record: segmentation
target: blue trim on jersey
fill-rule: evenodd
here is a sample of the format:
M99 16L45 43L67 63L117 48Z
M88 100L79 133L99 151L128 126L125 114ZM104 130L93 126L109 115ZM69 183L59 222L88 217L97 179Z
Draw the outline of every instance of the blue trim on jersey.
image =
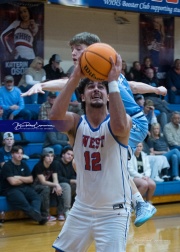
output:
M110 126L110 120L108 123L108 127L111 134L116 142L125 148L128 148L128 145L125 145L118 141L114 134L113 133Z
M78 123L76 129L76 133L77 131L77 130L83 119L81 116L80 119Z
M88 120L86 115L84 115L84 117L88 125L93 132L98 131L103 123L108 120L109 120L110 116L109 113L105 119L104 119L102 123L100 123L100 124L97 128L93 128L90 124Z

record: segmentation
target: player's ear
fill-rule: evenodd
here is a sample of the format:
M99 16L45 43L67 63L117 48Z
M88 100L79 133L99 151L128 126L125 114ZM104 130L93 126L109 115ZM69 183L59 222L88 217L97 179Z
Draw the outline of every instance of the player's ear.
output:
M84 94L81 94L81 101L84 102L85 101Z

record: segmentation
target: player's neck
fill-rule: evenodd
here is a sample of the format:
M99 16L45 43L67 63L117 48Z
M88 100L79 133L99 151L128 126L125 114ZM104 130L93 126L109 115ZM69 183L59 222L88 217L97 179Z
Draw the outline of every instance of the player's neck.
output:
M98 109L88 109L90 110L86 111L86 115L88 120L92 127L96 128L97 127L104 121L108 114L108 113L107 109L100 108Z

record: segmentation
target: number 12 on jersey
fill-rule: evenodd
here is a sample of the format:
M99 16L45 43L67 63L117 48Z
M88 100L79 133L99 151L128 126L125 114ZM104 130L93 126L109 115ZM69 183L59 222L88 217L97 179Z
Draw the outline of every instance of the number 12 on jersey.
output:
M87 150L84 154L85 162L85 170L97 171L101 171L101 157L99 152L95 152L91 153L88 151Z

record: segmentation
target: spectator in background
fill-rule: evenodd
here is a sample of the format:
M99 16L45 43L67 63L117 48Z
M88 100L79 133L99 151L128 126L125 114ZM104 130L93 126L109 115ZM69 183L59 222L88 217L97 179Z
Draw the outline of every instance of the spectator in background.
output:
M70 146L69 138L68 138L66 134L59 132L46 132L45 136L45 140L43 145L44 149L46 147L50 147L54 149L55 156L56 155L61 155L62 149L66 146Z
M38 56L34 58L34 59L30 65L30 67L26 69L18 85L21 91L24 92L28 91L33 85L44 81L46 80L46 74L44 69L43 68L43 59L40 57ZM31 97L30 95L31 103L34 104L34 103L37 104L38 102L38 94L34 94ZM40 95L44 97L44 101L46 99L47 93L46 91L45 94L39 94Z
M167 116L167 121L169 121L170 117L172 111L168 108L168 103L164 100L161 99L161 96L154 93L147 93L149 94L144 94L144 98L147 99L151 99L153 101L155 109L160 111L161 112L165 112ZM156 78L154 74L154 70L151 68L147 68L145 71L145 75L143 79L142 78L142 82L147 84L153 87L159 87L159 82L157 78Z
M25 212L29 217L38 222L42 225L47 222L47 218L42 217L40 210L41 206L41 201L40 197L31 186L33 182L33 178L27 165L22 161L23 155L23 148L20 146L13 146L11 151L12 159L5 163L2 169L1 175L2 179L2 183L1 194L7 197L8 202L12 205L14 209L21 210Z
M1 40L3 44L6 49L14 58L19 60L23 59L32 60L35 58L35 55L33 47L34 38L36 35L38 31L38 26L33 18L32 14L30 10L27 6L23 6L23 3L19 8L19 15L18 20L16 20L11 24L2 32L1 36ZM14 44L12 48L9 42L13 37L14 39Z
M49 80L54 80L62 78L67 78L67 74L65 74L61 66L60 67L60 62L62 62L62 61L59 55L57 54L53 54L49 60L49 64L48 64L43 67L46 73L46 79Z
M0 166L1 168L4 164L6 162L10 160L11 160L12 156L11 155L11 151L14 144L15 144L14 135L12 132L5 132L3 135L3 145L0 149ZM16 141L16 145L19 145L20 143L27 144L27 142L29 141L25 140L23 132L16 132L16 134L19 134L22 140ZM29 157L27 155L23 154L23 159L29 159Z
M141 82L142 78L142 76L141 65L139 61L135 61L134 60L133 65L130 69L129 73L128 74L128 78L126 78L130 81L134 81Z
M143 109L144 107L145 100L143 95L139 94L135 95L134 94L134 98L137 104Z
M154 104L152 100L148 99L146 100L145 101L143 111L146 117L148 122L148 127L150 131L150 129L152 124L157 123L157 118L154 112Z
M76 193L76 173L73 167L73 164L72 164L74 156L72 147L65 147L62 151L60 161L59 159L58 174L58 178L60 185L61 183L65 183L68 185L68 189L69 193L68 192L68 197L67 201L68 201L66 209L66 214L69 212L67 212L70 207L68 206L72 206Z
M3 120L3 115L4 111L2 106L0 106L0 120Z
M174 62L173 68L168 71L167 73L167 77L166 77L168 92L169 98L169 102L171 103L175 103L175 99L176 95L180 95L180 59L176 59Z
M125 60L122 60L122 68L121 72L126 78L128 73L127 69L127 65Z
M170 164L171 164L172 176L173 180L180 181L179 173L180 159L180 153L178 149L174 149L170 150L169 149L168 145L164 137L160 135L160 125L157 123L156 123L151 126L151 135L147 142L149 146L151 155L164 155L167 159ZM165 176L162 177L164 180L166 175Z
M49 114L52 107L54 103L56 96L57 98L56 92L48 92L47 101L45 102L41 105L38 117L39 120L49 120Z
M130 160L128 162L128 170L130 175L133 179L133 180L142 196L145 196L147 201L151 201L151 200L156 188L156 185L154 181L150 178L151 174L151 169L149 161L147 155L142 151L143 147L143 144L141 143L140 142L137 146L137 147L134 154Z
M43 149L40 161L34 166L34 168L32 172L34 180L34 184L33 185L37 193L41 195L42 203L42 215L46 217L49 221L53 221L57 219L53 216L50 216L49 211L50 205L50 201L55 201L57 204L57 212L58 220L63 221L65 220L64 213L64 209L63 202L66 202L67 196L68 186L64 183L60 185L58 179L57 172L58 174L59 165L58 161L54 161L54 149L48 147ZM68 210L70 209L66 209L66 211Z
M167 123L164 127L164 128L163 132L168 144L170 149L178 149L180 152L180 112L176 111L174 111L173 113L172 111L171 122Z
M24 100L22 96L21 98L21 92L19 88L15 86L14 85L14 80L13 76L9 75L5 77L4 82L4 86L0 88L0 106L2 106L4 110L3 117L4 120L22 119L26 120L30 120L32 116L31 111L26 109L25 110Z
M146 56L143 60L143 62L141 66L141 70L143 75L146 75L146 70L150 68L151 69L153 69L154 76L156 77L156 70L154 66L153 67L152 59L148 56Z
M156 182L160 182L169 181L170 176L168 174L168 170L170 169L170 165L166 157L162 155L154 155L151 153L150 155L150 149L148 145L144 140L143 143L143 152L145 152L148 156L148 157L150 164L152 172L151 173L151 178ZM162 180L162 176L165 176L165 178L163 179ZM168 176L166 178L165 174L166 175ZM161 179L160 177L161 175Z
M3 135L3 145L5 146L1 147L0 152L0 167L2 167L6 161L7 163L12 158L11 154L12 146L13 146L15 141L14 140L14 134L11 132L5 132Z

